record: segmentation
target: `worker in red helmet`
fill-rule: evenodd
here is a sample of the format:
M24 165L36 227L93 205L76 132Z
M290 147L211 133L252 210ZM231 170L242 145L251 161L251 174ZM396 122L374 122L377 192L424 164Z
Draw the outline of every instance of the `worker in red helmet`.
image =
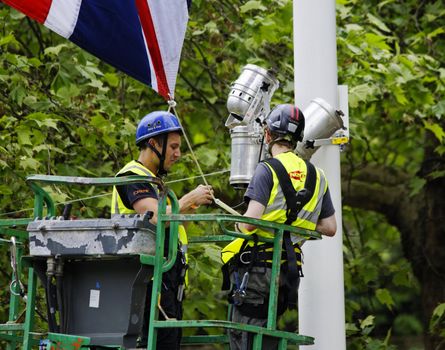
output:
M179 159L181 155L180 151L182 130L179 122L176 116L168 112L156 111L145 116L138 125L136 133L136 144L139 148L139 156L137 160L133 160L126 164L115 176L139 175L154 177L164 176ZM114 186L113 191L111 209L112 215L119 214L143 214L149 211L153 213L151 223L157 224L158 203L159 195L156 187L148 183L137 183L133 184ZM172 269L164 273L161 294L161 305L168 318L182 319L182 301L187 258L186 254L188 241L184 227L179 225L179 241L178 254L175 264ZM179 199L179 207L180 213L190 213L201 205L212 204L213 189L209 186L200 185ZM157 331L157 349L175 350L180 348L181 328L162 328ZM144 323L138 346L146 346L147 340L149 310L150 302L146 300ZM148 300L151 295L151 281L147 292ZM167 213L172 209L167 205ZM161 320L164 315L160 315Z
M305 123L304 116L300 109L290 104L282 104L275 107L266 118L265 139L271 158L258 164L244 197L248 205L245 216L301 227L310 230L315 230L324 235L333 236L336 231L335 211L331 199L326 178L322 170L303 160L294 153L297 143L303 140ZM233 286L228 300L233 304L231 321L266 327L268 307L273 247L271 243L259 242L255 239L249 241L239 238L227 245L222 251L223 269L225 279L224 284L226 288ZM302 269L301 248L296 237L285 231L283 239L283 262L281 267L277 314L281 315L286 309L296 308L299 279L303 276ZM247 350L252 348L253 337L251 333L234 330L229 330L230 348L234 350ZM237 226L242 233L272 238L274 233L246 223ZM275 349L278 342L271 337L263 337L263 349Z

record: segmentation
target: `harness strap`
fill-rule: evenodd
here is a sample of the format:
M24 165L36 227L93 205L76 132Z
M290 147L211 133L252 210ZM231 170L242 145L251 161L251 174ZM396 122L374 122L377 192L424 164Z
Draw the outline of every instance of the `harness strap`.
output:
M221 290L230 290L230 273L233 271L237 271L239 265L243 264L240 260L241 253L244 251L247 245L248 241L244 240L240 248L238 253L235 254L231 261L223 265L221 269L223 276L223 280ZM258 236L255 234L253 234L254 241L254 245L252 248L252 258L249 264L248 270L250 273L257 259L258 251Z
M297 305L297 282L299 278L299 273L297 263L297 257L293 247L289 232L285 230L283 238L283 244L287 254L288 272L286 277L285 282L288 287L288 300L290 309L296 309Z
M158 175L161 176L165 175L167 173L165 169L164 168L164 164L166 153L167 144L168 138L168 133L165 133L163 137L162 153L161 153L152 145L147 141L147 146L156 154L160 161L159 169L158 171Z
M303 189L297 192L294 187L287 171L283 164L276 158L271 158L263 161L272 167L276 174L280 185L286 200L287 209L286 214L287 218L284 224L291 225L298 217L298 213L310 200L314 194L316 182L316 171L314 166L310 162L305 161L307 169L305 184ZM288 270L286 280L286 284L288 287L288 301L290 309L295 309L297 304L297 294L299 278L301 274L297 265L297 257L291 240L289 231L285 231L283 237L283 247L287 254Z

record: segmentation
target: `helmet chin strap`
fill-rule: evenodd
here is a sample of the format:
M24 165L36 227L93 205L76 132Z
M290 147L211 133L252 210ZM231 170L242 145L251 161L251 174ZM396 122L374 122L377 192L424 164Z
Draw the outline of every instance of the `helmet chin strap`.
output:
M163 177L161 176L166 176L167 172L164 167L166 152L168 137L168 133L166 133L163 138L162 147L162 153L159 152L153 145L148 142L147 141L147 146L156 154L159 159L160 162L158 171L157 175Z

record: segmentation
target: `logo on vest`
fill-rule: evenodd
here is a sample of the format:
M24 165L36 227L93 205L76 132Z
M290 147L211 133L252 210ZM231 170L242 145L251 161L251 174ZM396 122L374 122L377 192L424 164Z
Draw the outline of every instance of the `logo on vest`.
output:
M133 191L133 196L136 196L147 193L150 193L150 190L148 189L141 189Z
M301 171L297 170L297 171L290 172L289 175L290 178L296 180L301 181L307 176Z

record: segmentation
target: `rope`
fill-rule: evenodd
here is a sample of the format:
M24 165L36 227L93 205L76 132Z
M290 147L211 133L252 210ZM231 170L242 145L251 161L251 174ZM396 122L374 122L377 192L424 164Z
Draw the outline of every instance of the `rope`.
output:
M192 148L191 144L179 117L176 110L176 102L172 99L171 98L168 102L169 107L168 110L169 113L172 109L178 120L185 140L192 157L192 158L196 165L198 169L201 178L206 186L210 186L209 185L205 177L201 167L195 154ZM210 193L213 200L216 201L216 198L215 198L213 193Z
M210 186L209 185L206 179L196 156L193 150L190 142L178 115L175 108L176 107L176 103L170 95L170 99L168 102L169 107L168 112L172 110L177 117L185 140L186 140L187 145L192 156L192 158L196 165L198 169L200 175L202 179L206 186ZM210 192L211 197L216 205L233 215L240 215L239 213L225 203L220 200L221 199L216 198L212 192Z
M193 176L185 178L168 181L167 180L166 184L176 183L179 182L186 181L194 179L199 178L202 176L200 175L196 176ZM229 170L225 169L227 170L222 170L210 173L204 174L205 177L226 173L231 171Z

